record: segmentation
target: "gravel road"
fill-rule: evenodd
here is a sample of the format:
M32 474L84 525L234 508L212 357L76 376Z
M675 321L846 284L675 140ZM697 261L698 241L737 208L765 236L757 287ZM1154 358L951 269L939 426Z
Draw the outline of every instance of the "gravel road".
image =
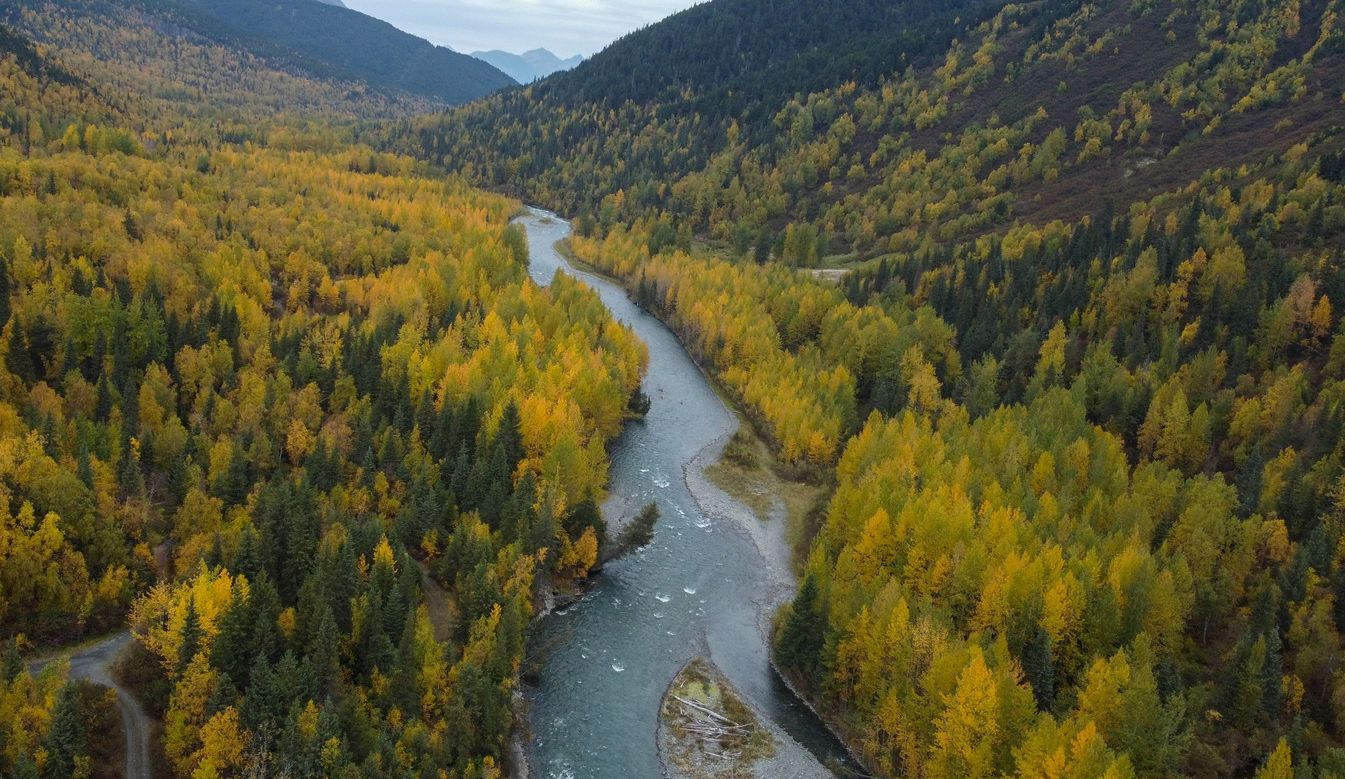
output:
M122 632L93 645L67 653L58 654L30 663L28 667L30 673L36 673L50 663L62 659L68 659L70 666L69 677L73 680L85 680L113 689L117 695L117 704L123 723L125 733L126 779L151 779L148 738L152 724L139 702L113 679L110 672L110 665L120 653L133 639L129 632Z

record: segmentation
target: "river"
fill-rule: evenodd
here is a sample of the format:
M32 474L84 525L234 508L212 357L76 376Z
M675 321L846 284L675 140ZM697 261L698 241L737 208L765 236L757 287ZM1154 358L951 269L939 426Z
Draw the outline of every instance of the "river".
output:
M569 224L536 208L519 220L530 239L530 273L538 284L548 285L557 271L574 275L596 291L616 319L628 325L649 346L650 364L643 386L652 403L647 417L628 426L611 450L611 496L603 508L611 523L654 501L662 514L651 545L606 567L580 602L541 619L533 632L528 661L537 671L525 691L532 735L527 747L532 776L544 779L653 779L662 775L656 747L657 712L666 687L682 665L697 654L709 657L758 711L821 761L842 757L842 747L780 681L770 666L764 625L787 592L781 592L789 561L780 554L762 555L762 544L735 522L701 512L684 478L684 466L734 431L739 421L716 394L670 330L630 301L621 286L569 266L554 246L570 234ZM787 549L779 527L760 530L778 540L767 549Z

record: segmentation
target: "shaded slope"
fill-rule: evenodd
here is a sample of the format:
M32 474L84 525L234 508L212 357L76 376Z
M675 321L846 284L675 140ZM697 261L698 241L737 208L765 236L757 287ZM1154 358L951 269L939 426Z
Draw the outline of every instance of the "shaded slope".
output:
M23 5L0 10L0 18L42 41L92 53L101 60L157 62L194 57L201 49L218 46L231 52L234 59L251 58L248 69L270 68L293 76L374 91L387 98L420 101L429 106L456 105L513 84L512 79L483 62L430 43L358 12L312 0L286 0L276 3L245 0L34 0ZM210 91L258 91L258 85L244 85L235 74L219 73ZM127 92L154 94L142 84L128 84ZM70 30L70 23L91 26L99 32Z
M263 54L279 54L316 75L364 82L378 89L403 91L455 104L466 102L512 84L513 80L487 64L405 33L385 22L348 9L309 0L284 0L275 3L256 0L178 0L178 6L195 11L193 26L198 32L232 41Z

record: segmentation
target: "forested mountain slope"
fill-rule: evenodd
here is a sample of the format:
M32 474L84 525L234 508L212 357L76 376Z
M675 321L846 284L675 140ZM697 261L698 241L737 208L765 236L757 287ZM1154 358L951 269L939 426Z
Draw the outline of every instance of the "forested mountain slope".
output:
M488 184L607 222L666 214L682 229L735 245L775 241L790 223L819 233L821 255L858 250L864 257L1003 228L1016 222L1078 217L1110 202L1114 209L1194 179L1218 163L1252 161L1334 128L1344 67L1334 2L1311 0L1284 11L1276 4L1044 0L1033 4L942 5L939 11L901 3L866 4L868 15L833 7L784 4L749 14L750 3L712 2L622 40L575 71L530 90L505 93L411 128L421 153ZM705 35L680 35L692 23L707 23Z
M117 111L87 83L44 56L33 43L0 23L0 75L7 87L0 95L0 139L22 148L61 135L73 123L96 124L116 115Z
M34 2L0 8L0 22L41 49L42 62L82 81L91 97L90 108L115 104L125 120L118 123L125 129L154 132L156 142L185 139L200 130L234 140L263 137L276 124L287 124L291 133L301 124L300 115L321 122L404 115L433 108L436 102L404 93L388 94L353 82L318 78L238 46L201 35L179 23L179 16L171 8L140 3L72 0L68 2ZM57 122L48 127L46 138L63 133L67 125ZM37 101L24 108L36 114L48 105ZM39 83L61 84L60 78Z
M431 44L363 14L311 0L287 0L281 4L246 0L148 2L144 0L35 0L7 5L0 19L43 42L60 45L74 51L90 51L103 61L116 60L142 68L166 61L186 62L185 49L228 51L249 70L269 70L295 78L344 85L345 92L374 91L384 101L401 105L401 113L463 103L515 83L487 63ZM192 79L174 73L175 83L203 88L217 95L233 91L257 100L279 95L273 84L258 83L239 71L204 69ZM146 83L129 84L126 92L167 95L168 89L145 89Z
M507 223L520 204L427 173L418 162L349 144L340 118L407 108L408 103L273 68L267 62L171 26L157 11L65 15L66 6L44 5L15 16L18 24L45 31L41 45L4 28L0 36L0 611L0 776L27 778L118 775L115 704L96 689L69 682L64 661L29 674L23 653L130 626L135 637L126 680L164 727L154 746L172 776L435 776L494 779L502 774L525 629L540 587L574 587L596 564L603 525L596 507L607 482L606 446L627 419L646 361L644 348L581 284L561 278L544 290L527 277L525 236Z
M960 16L947 38L927 36L902 65L817 86L782 78L777 88L738 97L693 79L623 83L600 55L566 79L484 101L412 126L400 141L483 182L575 211L587 236L573 242L579 258L626 280L632 294L668 321L769 436L783 462L838 484L805 564L804 586L776 635L779 663L836 722L875 773L885 776L1345 776L1345 677L1338 668L1345 617L1345 449L1345 328L1338 310L1345 293L1345 12L1340 0L1124 0L1011 4ZM698 65L657 48L659 26L633 36L671 75ZM825 283L798 269L840 264L841 283ZM720 78L772 77L745 62ZM709 33L734 43L733 27Z
M309 0L176 0L179 7L196 11L202 23L188 22L193 29L207 35L234 42L260 54L274 52L314 75L357 81L385 91L400 91L450 104L461 104L516 83L490 64L405 33L387 23L355 11Z
M438 119L421 120L393 132L397 146L472 173L481 181L577 214L594 212L601 197L621 189L652 187L703 167L710 154L726 146L730 124L757 140L772 135L771 119L789 97L853 80L871 85L891 69L939 57L960 28L959 17L974 18L990 13L999 3L989 0L938 2L771 0L723 0L705 3L621 39L575 69L525 89L504 92Z

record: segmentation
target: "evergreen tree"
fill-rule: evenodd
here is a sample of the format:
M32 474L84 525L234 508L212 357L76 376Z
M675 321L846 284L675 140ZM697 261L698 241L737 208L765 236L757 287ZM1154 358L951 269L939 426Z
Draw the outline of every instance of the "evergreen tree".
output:
M225 472L220 478L215 490L218 497L224 500L227 505L240 505L246 501L250 486L248 474L246 455L241 444L236 441L231 452L228 466Z
M40 779L41 775L36 765L28 755L21 755L16 762L14 766L14 770L13 779Z
M187 609L181 633L177 665L174 678L179 680L200 649L203 636L194 597L188 600Z
M253 663L249 674L250 682L247 688L241 712L243 722L247 728L255 732L273 732L276 722L282 714L288 702L280 700L280 684L270 662L264 655L258 655Z
M1260 440L1254 442L1237 479L1237 486L1241 501L1241 515L1249 516L1256 511L1259 503L1265 463Z
M0 257L0 330L10 321L12 309L11 296L13 285L8 262Z
M252 622L252 626L249 649L257 657L273 658L278 655L283 644L283 639L278 624L278 619L282 610L281 598L269 576L263 573L253 582L249 600Z
M320 697L331 697L339 693L341 681L341 672L339 648L340 636L336 621L331 609L324 605L321 609L321 614L316 632L306 654L306 659L312 670L316 692Z
M249 682L250 662L254 655L251 645L252 615L248 601L235 591L235 598L219 618L217 626L217 634L211 648L210 664L246 689Z
M53 710L47 735L43 743L48 755L42 771L44 779L69 779L74 771L75 759L84 755L86 736L77 710L75 684L69 681L59 693Z
M522 438L520 416L516 404L510 399L503 412L495 438L496 445L502 448L505 460L507 476L511 477L525 455Z
M564 517L562 525L564 530L571 539L579 539L589 527L593 528L600 541L605 540L607 528L606 523L596 502L589 496L578 502L572 510Z
M78 478L85 486L91 489L94 487L94 476L92 468L90 454L87 442L81 441L78 450L76 472Z
M0 681L5 682L12 681L25 670L24 661L20 646L20 641L19 637L13 637L4 643L3 653L0 653Z
M115 405L115 401L110 384L107 379L105 374L100 374L96 387L96 396L95 417L98 422L107 422Z
M1034 636L1025 646L1021 662L1024 676L1031 687L1039 710L1045 712L1050 712L1054 705L1055 693L1054 662L1049 634L1039 626Z
M776 641L777 657L784 668L800 672L810 679L815 679L820 669L820 657L824 641L823 633L825 624L819 603L819 590L814 577L810 574L805 579Z
M21 326L16 319L10 327L7 349L7 363L9 370L26 383L31 385L35 380L35 372L33 368L33 363L28 353Z

